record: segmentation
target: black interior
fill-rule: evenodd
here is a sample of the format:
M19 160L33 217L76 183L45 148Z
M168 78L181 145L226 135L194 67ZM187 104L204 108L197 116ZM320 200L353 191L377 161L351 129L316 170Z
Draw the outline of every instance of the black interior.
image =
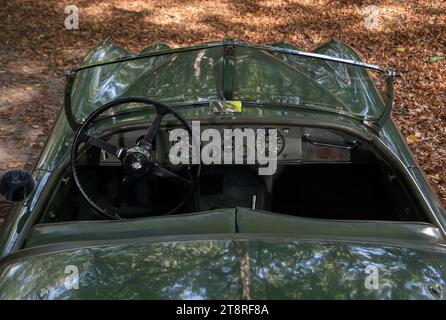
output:
M255 196L255 209L297 216L326 219L368 220L426 221L414 204L400 182L385 165L377 161L373 163L313 163L286 165L280 166L274 176L258 176L256 167L244 165L231 165L203 166L202 175L194 196L177 213L187 213L227 208L242 207L253 208L253 196ZM85 166L80 170L89 193L100 203L112 203L120 193L122 205L121 213L124 218L133 218L158 216L167 211L183 196L181 188L165 180L154 178L142 178L130 183L125 190L119 189L119 183L121 176L120 167L107 166L91 167ZM56 221L96 220L91 208L82 200L75 186L69 183L60 188L50 211L56 212ZM180 174L184 176L190 174L187 168L180 167L175 169ZM52 220L47 216L44 220Z
M277 212L302 216L329 219L391 220L398 220L402 218L403 208L397 208L391 199L391 195L386 190L386 177L378 164L311 164L298 166L288 166L276 180L273 189L274 196L272 211Z

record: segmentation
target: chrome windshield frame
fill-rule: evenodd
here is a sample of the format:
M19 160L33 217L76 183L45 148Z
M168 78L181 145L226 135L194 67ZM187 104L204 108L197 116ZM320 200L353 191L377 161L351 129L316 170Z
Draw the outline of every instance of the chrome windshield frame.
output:
M364 117L363 121L367 126L379 128L390 116L393 103L393 78L400 75L395 71L386 69L374 64L371 64L360 61L349 59L345 59L328 55L302 51L294 49L272 46L258 44L254 44L233 39L226 39L222 41L206 43L190 47L167 49L141 54L132 55L109 61L77 67L65 72L67 80L64 97L64 105L66 116L71 127L75 130L79 128L80 124L73 115L71 107L71 92L77 73L83 70L120 63L160 56L201 50L219 47L238 47L251 48L276 53L280 53L329 61L365 68L382 73L386 79L386 94L385 109L379 117L371 121Z
M172 54L195 51L212 48L230 46L234 46L257 49L262 50L299 56L312 58L342 63L350 65L358 66L374 70L383 73L398 74L394 71L388 70L374 64L371 64L360 61L335 57L328 55L309 52L291 49L258 44L254 44L233 39L227 39L223 41L207 43L191 47L186 47L160 50L142 54L131 55L113 60L74 68L66 73L68 74L75 73L83 70L103 66L148 58Z

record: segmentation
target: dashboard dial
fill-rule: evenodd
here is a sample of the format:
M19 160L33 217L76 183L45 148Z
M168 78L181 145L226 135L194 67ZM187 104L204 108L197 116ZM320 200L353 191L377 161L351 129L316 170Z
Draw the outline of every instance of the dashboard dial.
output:
M256 145L257 151L260 155L265 156L269 156L270 145L270 138L269 129L272 129L270 128L265 128L265 130L259 130L257 133ZM277 129L276 130L277 134L276 143L276 155L278 156L283 151L284 145L284 141L283 136L279 133Z
M171 147L173 148L172 150L173 154L177 154L175 155L180 159L181 163L189 163L191 159L193 159L196 155L196 151L194 147L193 149L189 141L189 136L188 132L184 131L182 131L177 138L177 141L173 142L172 143ZM181 152L182 151L187 150L185 149L189 149L188 155Z

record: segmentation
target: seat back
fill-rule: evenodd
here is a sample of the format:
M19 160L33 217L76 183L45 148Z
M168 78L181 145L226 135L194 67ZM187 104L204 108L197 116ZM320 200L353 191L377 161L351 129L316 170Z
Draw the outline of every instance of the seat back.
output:
M124 239L142 237L172 235L195 234L236 233L235 209L222 209L217 210L188 214L184 214L172 216L160 216L147 218L117 221L85 221L67 222L44 224L39 224L33 227L28 237L26 246L30 247L61 242L74 241L97 240Z
M420 222L376 221L348 220L335 220L304 218L295 216L253 210L246 208L237 208L237 220L238 232L243 233L288 233L302 235L341 237L363 237L389 239L414 240L414 241L443 242L444 240L440 230L431 224Z
M294 234L299 236L350 237L409 240L439 243L443 243L444 239L439 230L431 224L418 222L369 221L353 220L332 220L305 218L294 216L253 210L246 208L238 208L234 209L221 209L196 213L117 221L86 221L40 224L33 227L26 242L26 247L31 247L48 244L73 241L105 240L128 239L142 237L195 234L242 233Z

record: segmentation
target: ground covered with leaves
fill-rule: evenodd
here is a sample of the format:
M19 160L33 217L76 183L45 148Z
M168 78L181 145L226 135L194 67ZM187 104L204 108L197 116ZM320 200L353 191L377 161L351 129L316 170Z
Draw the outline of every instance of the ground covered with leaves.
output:
M304 50L309 50L334 36L347 43L359 51L365 61L401 71L404 76L396 81L395 91L396 95L393 117L426 175L446 206L446 2L442 0L396 0L390 1L328 0L276 1L227 0L219 1L194 0L172 1L124 1L120 0L100 1L79 0L75 1L23 0L1 2L0 17L0 171L20 167L30 168L38 155L53 124L62 100L64 80L63 72L79 63L89 50L108 37L126 49L137 52L155 42L165 42L172 46L183 46L230 37L247 41L267 44L285 40ZM65 6L73 4L79 8L79 30L65 29ZM9 210L9 206L0 202L0 220Z

